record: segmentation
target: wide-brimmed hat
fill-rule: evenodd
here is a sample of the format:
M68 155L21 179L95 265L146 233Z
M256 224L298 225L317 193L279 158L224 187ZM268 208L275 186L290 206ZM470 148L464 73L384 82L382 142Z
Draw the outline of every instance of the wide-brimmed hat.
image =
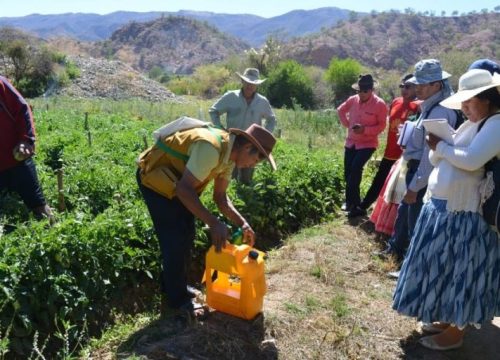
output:
M276 171L276 164L273 157L271 153L276 142L276 138L267 130L261 126L257 124L253 124L245 130L234 128L229 128L228 131L237 135L243 135L258 149L261 154L265 156L271 165L272 169Z
M414 70L414 76L407 81L416 84L425 84L446 79L452 76L452 75L442 70L439 60L433 59L425 59L420 61L415 65Z
M460 109L462 102L466 101L486 90L491 88L500 86L500 75L496 73L492 75L489 71L480 69L474 69L468 71L460 77L458 91L453 95L440 102L442 106L453 109Z
M500 65L495 62L489 59L479 59L475 61L469 66L468 70L477 69L481 69L489 71L491 74L495 73L499 73L500 75Z
M260 74L258 69L254 68L246 68L243 74L236 72L237 75L244 81L251 84L258 85L267 80L265 79L260 79Z
M371 74L361 74L363 75L359 75L357 83L352 84L352 88L357 91L362 90L370 90L375 88L378 84L373 78Z

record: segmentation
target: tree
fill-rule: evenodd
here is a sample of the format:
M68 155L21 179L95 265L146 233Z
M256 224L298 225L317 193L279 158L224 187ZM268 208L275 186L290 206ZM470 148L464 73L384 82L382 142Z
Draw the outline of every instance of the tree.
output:
M279 108L283 107L292 108L297 104L306 109L313 108L313 93L311 80L307 76L303 68L297 61L289 60L279 63L275 69L271 71L263 89L263 91L272 105Z
M335 95L335 103L342 103L352 92L352 84L355 83L362 69L361 64L355 60L350 58L342 60L337 58L333 58L330 63L325 75L326 80L331 84Z
M44 93L50 80L54 76L53 67L53 53L45 48L37 48L27 43L27 41L18 39L2 43L0 47L0 56L2 60L5 74L11 79L14 85L25 97L33 97L38 96Z

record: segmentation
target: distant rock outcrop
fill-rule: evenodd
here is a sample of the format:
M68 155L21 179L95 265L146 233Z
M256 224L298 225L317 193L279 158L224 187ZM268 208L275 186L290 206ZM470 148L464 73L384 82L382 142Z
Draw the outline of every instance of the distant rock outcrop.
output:
M199 65L221 61L231 55L241 53L249 47L246 43L229 35L224 34L213 27L198 21L181 17L174 17L170 16L143 23L133 22L115 31L109 40L101 43L102 55L110 56L132 65L136 70L147 71L156 65L168 72L176 74L189 74Z
M58 90L58 94L86 98L105 98L118 100L125 99L138 98L153 102L163 101L178 102L183 102L182 98L177 97L173 93L157 82L152 80L125 64L119 61L110 61L109 60L75 56L70 58L80 69L81 73L80 77L74 80L71 85Z

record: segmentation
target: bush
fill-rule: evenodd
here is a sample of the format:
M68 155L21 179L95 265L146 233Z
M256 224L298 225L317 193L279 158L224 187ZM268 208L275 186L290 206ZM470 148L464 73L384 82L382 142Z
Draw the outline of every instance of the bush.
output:
M360 63L353 59L346 59L342 60L337 58L333 58L330 63L325 75L326 80L332 85L335 95L336 104L340 104L352 94L352 84L356 82L361 71L362 71L362 67Z
M306 109L314 108L313 97L312 82L307 76L302 66L295 61L290 60L279 63L277 67L269 73L269 77L263 87L263 92L267 97L272 105L279 108L283 107L292 108L297 104Z

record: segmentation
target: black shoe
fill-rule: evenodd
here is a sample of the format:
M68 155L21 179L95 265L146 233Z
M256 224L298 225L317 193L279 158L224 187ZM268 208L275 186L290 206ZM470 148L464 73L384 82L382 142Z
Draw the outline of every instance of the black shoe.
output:
M365 216L367 213L367 211L366 210L361 208L358 206L356 206L349 211L347 215L348 218L353 218L361 216Z

